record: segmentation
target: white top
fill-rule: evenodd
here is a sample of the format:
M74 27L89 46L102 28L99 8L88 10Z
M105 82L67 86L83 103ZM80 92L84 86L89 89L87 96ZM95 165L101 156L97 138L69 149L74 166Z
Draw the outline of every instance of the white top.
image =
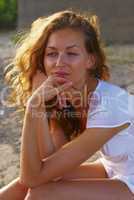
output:
M105 81L99 80L99 82L96 89L93 93L90 103L86 128L95 127L116 127L124 124L128 122L130 123L129 127L123 130L118 133L113 137L105 144L103 146L100 150L101 157L100 160L103 164L109 178L114 179L118 179L126 183L130 190L134 193L134 96L129 94L128 92L121 88Z

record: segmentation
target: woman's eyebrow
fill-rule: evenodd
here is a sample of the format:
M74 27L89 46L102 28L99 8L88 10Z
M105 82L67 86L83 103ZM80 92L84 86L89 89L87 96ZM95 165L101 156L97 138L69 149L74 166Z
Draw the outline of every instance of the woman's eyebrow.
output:
M66 49L75 48L73 47L79 48L79 45L74 45L76 44L68 46L67 45ZM53 50L58 49L54 46L49 46L45 48L48 49L55 49Z
M57 48L53 46L49 46L47 47L45 48L48 49L50 48L51 49L57 49Z
M79 45L74 45L76 44L69 46L66 47L67 49L74 48L74 47L79 48Z

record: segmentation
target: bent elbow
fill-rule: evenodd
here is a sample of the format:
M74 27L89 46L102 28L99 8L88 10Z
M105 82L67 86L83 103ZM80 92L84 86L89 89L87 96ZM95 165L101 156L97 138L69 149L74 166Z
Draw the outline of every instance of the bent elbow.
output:
M39 186L39 184L36 178L32 178L28 177L30 178L21 176L20 179L20 184L27 188L34 188L38 186Z

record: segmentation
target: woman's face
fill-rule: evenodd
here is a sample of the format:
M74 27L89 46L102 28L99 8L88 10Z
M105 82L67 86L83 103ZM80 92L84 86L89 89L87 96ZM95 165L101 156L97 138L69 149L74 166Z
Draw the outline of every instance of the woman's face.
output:
M44 60L44 64L47 75L48 76L54 74L58 74L56 75L61 76L69 80L71 80L74 86L79 89L83 86L87 77L87 69L89 69L93 66L95 61L94 56L88 53L85 48L84 35L82 32L73 30L69 28L59 30L51 34L48 40L48 42L45 51Z

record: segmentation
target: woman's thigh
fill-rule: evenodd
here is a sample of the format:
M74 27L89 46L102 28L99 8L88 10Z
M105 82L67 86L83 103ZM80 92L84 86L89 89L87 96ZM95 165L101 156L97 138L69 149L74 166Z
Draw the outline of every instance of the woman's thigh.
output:
M84 180L66 181L50 182L39 187L34 189L30 190L25 200L75 200L73 199L82 200L134 200L134 197L128 188L125 184L117 180L103 179L90 179L88 180Z

